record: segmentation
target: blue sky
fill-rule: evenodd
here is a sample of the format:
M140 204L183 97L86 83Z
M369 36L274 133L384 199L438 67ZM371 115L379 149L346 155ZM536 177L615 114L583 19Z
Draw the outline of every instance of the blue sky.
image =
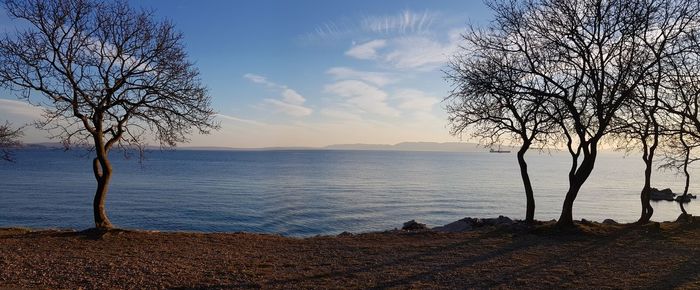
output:
M191 146L259 147L282 146L319 146L342 143L396 143L404 141L456 141L460 139L449 135L446 118L441 101L448 93L449 85L442 79L445 62L461 42L459 35L469 23L477 24L486 22L490 13L481 1L217 1L156 0L152 1L131 1L132 5L154 9L157 17L170 19L184 35L187 51L200 70L203 82L209 87L222 129L207 136L192 136ZM0 100L0 118L19 123L28 122L38 111L17 103L15 97L3 95ZM27 129L27 142L46 141L44 132ZM15 24L5 16L0 19L0 25L7 27Z

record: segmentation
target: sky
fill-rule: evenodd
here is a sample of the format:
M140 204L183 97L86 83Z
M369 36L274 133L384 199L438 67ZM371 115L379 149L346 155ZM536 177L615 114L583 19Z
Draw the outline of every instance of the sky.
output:
M469 24L480 25L488 21L490 12L480 0L404 1L330 1L208 0L198 1L176 0L153 0L149 1L129 1L133 6L153 9L157 18L171 20L183 34L187 53L200 71L202 81L209 89L221 129L208 135L193 135L188 146L209 146L247 148L300 146L309 147L354 143L391 144L408 141L455 142L461 139L450 135L443 100L449 94L450 84L445 81L443 71L450 56L458 50L462 40L460 36ZM16 124L23 124L39 117L40 110L29 106L7 92L0 95L0 119L6 119ZM25 142L47 142L48 133L28 127L25 131ZM0 15L0 27L10 32L17 23L5 15Z

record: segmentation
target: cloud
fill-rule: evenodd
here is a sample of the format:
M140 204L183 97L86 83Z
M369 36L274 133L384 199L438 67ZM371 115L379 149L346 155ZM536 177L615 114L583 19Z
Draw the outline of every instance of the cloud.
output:
M334 36L342 33L338 26L337 26L335 22L327 22L319 26L315 29L315 33L321 37Z
M383 116L396 117L400 115L400 111L389 106L386 102L388 95L387 93L376 87L361 81L353 80L344 80L326 86L324 92L336 95L345 99L344 105L353 108L358 109L362 112L375 114Z
M283 113L289 115L289 116L300 117L308 116L312 113L312 109L299 105L292 104L282 101L274 99L266 99L263 101L267 104L277 112Z
M6 120L12 123L13 128L22 128L23 133L22 142L28 143L39 142L46 142L51 140L47 135L49 135L46 130L36 128L32 123L39 120L44 120L44 111L41 107L33 105L23 101L18 100L0 99L0 124L4 124Z
M240 118L233 116L218 113L214 115L220 119L237 122L244 123L252 125L260 126L267 125L264 123L256 121Z
M402 109L413 110L432 110L432 108L435 104L439 103L439 98L431 96L424 92L419 90L413 89L401 89L396 93L395 98L400 100L398 107Z
M435 14L428 11L426 11L419 13L408 10L405 10L400 13L395 15L373 16L364 17L361 21L361 27L366 31L377 33L382 33L386 34L393 33L421 33L429 30L433 22Z
M257 74L247 73L243 77L254 83L260 84L277 91L280 95L281 99L276 99L268 98L263 100L262 106L273 109L274 111L295 117L303 117L312 114L313 110L310 108L304 106L306 99L299 93L285 85L281 85L274 82L270 81L265 77Z
M243 77L248 80L254 83L261 84L265 85L265 86L277 88L282 86L280 86L272 82L268 81L266 77L255 74L250 73L246 73Z
M439 103L440 99L421 90L401 88L394 93L390 94L381 89L361 81L353 80L344 80L326 86L324 92L332 94L343 98L343 100L331 107L325 108L320 111L321 115L335 119L361 121L369 121L365 117L364 120L362 114L375 114L384 117L394 117L405 116L401 120L409 121L405 117L409 116L415 120L443 121L434 115L433 109L435 105ZM388 104L391 100L395 107Z
M464 29L453 29L457 27L464 27L463 18L457 21L455 17L451 17L427 10L423 11L404 10L394 14L374 15L344 19L338 21L325 23L318 27L315 32L308 36L312 38L328 39L330 37L337 39L341 37L362 40L358 42L353 41L351 47L344 52L346 56L362 60L374 60L383 65L402 70L409 70L430 71L442 66L456 50L460 41L460 33ZM448 31L446 36L444 31Z
M380 87L388 84L397 82L399 79L392 74L388 73L376 72L360 71L345 67L333 67L325 72L330 75L337 80L360 80L371 83Z
M459 47L461 40L462 29L453 29L441 38L440 35L419 34L411 35L405 35L391 38L371 40L361 44L353 44L345 54L356 59L377 61L379 63L400 70L411 70L426 71L433 70L445 64L448 60L450 56L455 54Z
M343 37L359 37L368 34L394 35L399 34L418 34L430 32L433 28L433 25L438 16L437 13L427 10L420 12L409 10L405 10L395 14L375 15L341 19L334 21L328 21L319 25L311 32L305 35L307 40L331 39L337 39Z
M35 106L26 102L17 100L0 99L0 116L3 116L3 118L12 117L12 119L17 119L23 122L36 120L44 118L42 117L43 111L42 107ZM4 122L6 120L0 120L0 122Z
M306 100L305 98L295 91L287 88L283 90L281 94L282 94L283 100L288 103L296 105L302 105Z
M361 44L357 44L353 43L353 45L349 50L345 52L346 55L354 58L367 60L370 59L375 59L379 56L377 50L382 48L386 46L386 40L380 39L369 41Z
M450 42L444 43L425 37L404 37L393 40L393 49L385 55L383 59L385 62L398 69L414 69L429 70L445 64L452 53L453 53L457 46L456 44Z
M320 113L324 116L329 117L334 119L351 120L356 121L360 121L363 119L360 115L349 112L348 111L341 108L325 108L320 111Z

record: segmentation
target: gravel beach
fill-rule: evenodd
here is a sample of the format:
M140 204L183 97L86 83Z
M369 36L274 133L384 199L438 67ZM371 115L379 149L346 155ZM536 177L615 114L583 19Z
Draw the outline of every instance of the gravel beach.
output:
M489 228L463 233L439 233L431 231L398 231L303 238L243 233L195 233L113 230L108 232L52 230L0 229L0 288L320 288L639 288L700 288L700 225L696 223L654 223L647 225L608 225L585 222L572 232L560 233L547 224L525 231L497 228Z

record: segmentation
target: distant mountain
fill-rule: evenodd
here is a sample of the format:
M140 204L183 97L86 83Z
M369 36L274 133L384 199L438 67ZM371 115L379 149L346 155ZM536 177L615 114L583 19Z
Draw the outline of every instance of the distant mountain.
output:
M490 149L474 143L450 142L403 142L392 145L384 144L338 144L321 147L273 147L251 148L239 148L211 146L193 147L176 147L175 150L197 150L220 151L269 151L292 150L363 150L386 151L427 151L450 152L488 152ZM59 143L50 143L32 143L23 145L23 149L46 149L63 148L63 145ZM147 146L146 149L151 150L160 150L159 146ZM500 150L515 150L510 146L502 146Z
M357 143L359 144L339 144L329 145L321 148L323 149L336 150L396 150L395 145L381 144L363 144Z
M442 143L436 142L403 142L394 145L376 144L342 144L326 146L324 149L337 150L381 150L404 151L432 151L455 152L486 152L488 149L480 145L473 143L449 142ZM501 150L510 150L513 148L509 147L501 147Z
M65 149L65 147L62 143L54 142L44 142L40 143L22 143L18 149Z
M323 147L271 147L249 148L215 147L177 147L176 150L221 150L244 151L272 151L295 150L356 150L379 151L435 151L458 152L481 152L488 151L488 149L472 143L462 143L454 142L448 143L426 142L403 142L394 145L384 144L336 144Z
M179 146L174 148L177 150L195 150L218 151L272 151L295 150L319 150L319 148L313 147L271 147L249 148L245 148L223 147L212 146L192 147L181 147Z

